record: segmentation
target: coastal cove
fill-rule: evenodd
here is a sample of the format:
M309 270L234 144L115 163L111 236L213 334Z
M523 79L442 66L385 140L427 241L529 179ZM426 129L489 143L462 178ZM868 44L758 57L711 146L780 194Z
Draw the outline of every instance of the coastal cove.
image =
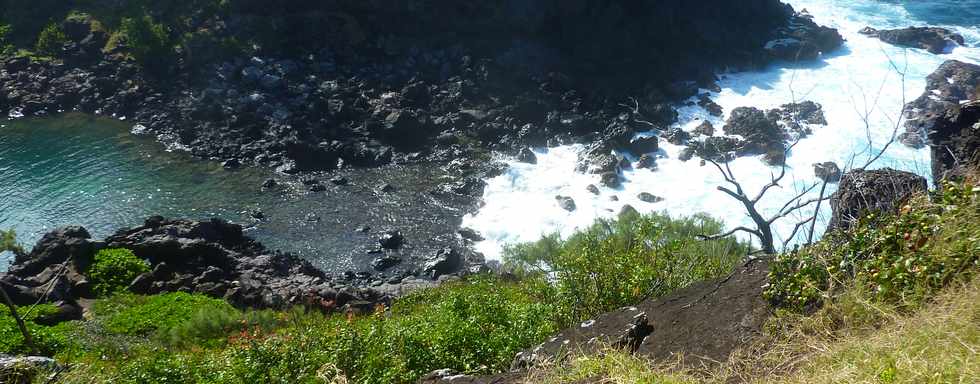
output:
M252 167L225 169L220 162L195 158L180 150L168 151L151 137L131 134L132 122L73 113L59 116L4 121L0 126L0 228L14 229L23 244L32 244L50 230L67 225L83 225L97 238L105 237L120 229L141 224L148 216L157 215L204 220L216 217L245 225L247 234L274 249L297 254L327 271L370 270L371 250L376 249L378 233L394 227L410 235L404 252L424 254L439 246L438 235L453 232L466 201L456 198L441 198L429 192L438 187L443 169L421 165L393 166L374 169L353 170L319 178L325 190L314 192L301 177L279 174L268 169ZM347 185L335 185L326 179L339 176L348 179ZM261 187L267 179L277 179L279 186L268 188ZM378 188L387 183L397 187L397 191L381 192ZM7 258L0 261L6 270ZM437 238L426 242L415 240ZM451 237L442 244L452 243Z

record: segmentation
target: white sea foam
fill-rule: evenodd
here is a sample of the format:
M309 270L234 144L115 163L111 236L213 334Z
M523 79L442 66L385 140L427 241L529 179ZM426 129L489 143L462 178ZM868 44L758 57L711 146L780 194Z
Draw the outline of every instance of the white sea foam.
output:
M926 24L913 18L899 5L853 1L789 0L797 10L806 9L818 23L838 28L847 41L846 46L817 62L794 65L775 65L763 71L724 75L719 83L723 90L711 97L728 112L739 106L770 108L794 101L811 100L822 104L829 125L814 127L814 133L797 145L787 162L790 169L781 189L774 190L759 204L767 213L776 210L802 187L817 182L811 164L827 161L862 164L867 158L868 133L860 116L867 115L872 145L876 150L891 136L904 102L911 101L924 91L925 77L947 59L980 63L980 28L950 27L966 37L969 43L945 55L933 55L922 50L898 48L856 33L863 27L891 28ZM477 214L464 217L463 225L480 231L486 239L475 246L489 258L499 258L503 245L536 240L543 234L558 232L566 236L600 217L613 217L625 203L643 212L660 211L677 216L704 212L721 219L729 226L751 224L740 204L715 189L725 181L712 165L700 166L697 159L687 162L676 160L682 147L662 143L664 159L658 160L659 170L626 170L622 187L617 189L601 188L598 197L585 190L588 184L598 184L597 176L575 173L574 166L578 145L536 150L539 162L535 165L509 161L511 168L504 174L489 180L484 196L486 204ZM896 143L871 168L891 167L929 176L928 150L914 150ZM765 184L777 169L765 166L758 156L733 160L731 167L740 181L752 191ZM723 120L711 117L700 107L682 107L678 125L690 131L706 118L720 129ZM563 211L555 201L555 195L571 196L578 207L574 212ZM783 220L776 225L777 237L789 235L795 220ZM662 203L648 204L636 198L642 191L666 198ZM818 228L824 227L829 214L825 204L820 216ZM905 72L904 85L897 71ZM620 201L610 201L615 194Z

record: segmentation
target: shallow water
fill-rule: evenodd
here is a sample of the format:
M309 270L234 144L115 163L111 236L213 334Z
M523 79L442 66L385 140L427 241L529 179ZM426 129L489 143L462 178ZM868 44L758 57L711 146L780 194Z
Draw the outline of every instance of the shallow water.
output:
M320 177L329 190L310 194L297 180L262 169L247 167L232 171L224 170L218 162L195 159L183 152L169 152L150 138L129 134L130 124L111 119L74 114L58 117L0 122L0 228L14 228L24 245L31 245L46 232L63 225L83 225L98 239L122 228L141 224L146 217L157 214L173 218L205 219L219 217L247 225L249 233L270 248L296 253L331 271L365 270L373 257L366 252L376 247L377 229L400 229L408 235L406 253L423 257L440 245L430 240L437 235L453 232L461 214L451 202L441 201L428 193L442 178L439 168L416 166L391 167L369 170L350 170L343 173L352 181L350 186L338 187L325 182L329 176ZM271 176L284 181L283 187L270 191L260 191L260 184ZM375 191L378 185L386 182L398 187L397 193L385 194ZM256 208L268 216L259 222L249 216ZM9 254L0 255L0 270L6 269ZM365 233L354 231L364 225L376 229ZM306 215L312 213L319 217L318 221L308 221Z
M728 112L739 106L770 108L795 101L811 100L822 104L829 125L813 127L815 133L798 143L788 160L789 172L780 189L774 189L759 205L770 214L801 189L817 181L811 164L826 161L862 165L870 153L882 147L892 135L904 103L918 97L924 90L926 77L948 58L980 64L980 0L908 1L864 1L790 0L796 10L806 9L818 23L838 28L847 41L843 48L811 63L778 63L762 71L727 74L721 78L721 93L712 93L712 98ZM713 166L699 166L697 159L684 163L676 159L682 147L662 143L658 171L632 170L625 171L623 188L602 188L599 197L586 191L587 184L598 184L597 176L574 173L577 145L538 150L538 165L521 164L510 160L511 169L505 174L491 180L484 196L487 204L478 213L464 217L463 224L481 232L487 239L476 246L490 258L498 258L504 245L536 240L543 234L558 232L567 235L601 217L612 217L626 203L643 212L660 211L677 216L705 212L723 220L730 226L752 224L738 203L715 189L725 181ZM945 55L934 55L922 50L895 47L856 33L863 27L892 28L927 24L945 26L963 34L968 43ZM899 145L890 146L884 156L869 168L890 167L910 171L929 177L929 151L915 150ZM766 166L759 157L744 157L730 163L738 179L753 194L779 169ZM697 106L681 108L679 126L691 130L707 118L719 131L724 120L711 117ZM574 197L578 210L568 213L557 206L553 197L558 194ZM796 220L777 221L776 230L780 242L789 235ZM635 195L645 191L667 199L655 205L639 201ZM818 237L829 218L828 204L823 204L816 232ZM803 233L786 243L800 242ZM868 116L866 129L861 116ZM813 211L800 211L803 218ZM615 194L620 201L610 201Z

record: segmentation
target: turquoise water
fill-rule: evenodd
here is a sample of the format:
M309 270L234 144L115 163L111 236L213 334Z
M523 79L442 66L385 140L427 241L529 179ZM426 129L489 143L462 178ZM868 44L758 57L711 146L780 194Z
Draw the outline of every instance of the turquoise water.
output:
M437 201L428 191L440 180L437 168L401 167L345 172L352 184L345 187L329 186L326 192L310 193L296 180L258 168L246 168L230 171L223 169L218 162L196 159L182 152L169 152L150 138L129 134L130 124L111 119L74 114L52 118L17 120L0 122L0 228L15 228L21 242L29 246L51 229L66 225L83 225L98 239L122 228L141 224L146 217L157 214L173 218L205 219L219 217L248 226L248 233L271 248L296 253L325 268L333 270L364 269L372 259L366 251L376 246L376 234L354 231L365 225L380 229L393 228L418 235L408 240L432 238L439 234L451 233L458 214L444 202ZM399 186L399 193L381 196L374 189L384 181ZM271 176L283 181L283 187L271 191L261 191L260 184ZM250 212L259 209L268 217L260 221L251 218ZM9 254L0 255L0 270L6 269ZM420 252L425 252L427 244L411 244ZM307 214L315 214L320 220L308 221Z

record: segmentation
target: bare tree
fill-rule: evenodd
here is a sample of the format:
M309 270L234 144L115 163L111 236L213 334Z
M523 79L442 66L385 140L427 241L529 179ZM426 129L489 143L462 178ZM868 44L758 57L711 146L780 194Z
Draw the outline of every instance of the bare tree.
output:
M813 183L805 186L783 204L781 208L769 217L763 215L757 205L773 187L781 187L779 183L785 179L787 164L783 161L778 175L771 174L770 182L761 188L757 194L752 197L746 192L744 187L736 178L729 165L727 157L721 164L713 159L705 159L718 169L728 186L719 186L718 190L728 195L741 203L756 227L739 226L727 232L714 235L701 235L702 239L715 239L730 236L738 232L745 232L755 237L760 243L762 252L773 254L777 252L773 227L776 222L795 214L812 205L817 205L812 214L799 217L789 235L785 237L782 246L784 250L802 228L806 232L806 245L813 242L817 222L822 202L830 198L826 194L827 181ZM883 80L870 106L868 104L866 95L862 89L864 111L856 111L864 125L867 146L861 153L868 153L868 159L861 167L851 168L858 154L853 154L842 172L869 167L881 157L895 141L906 112L905 78L908 66L906 57L904 69L900 69L892 58L882 50L888 60L890 68L898 74L900 80L902 108L897 118L892 119L886 115L892 124L892 131L890 137L879 150L875 151L871 130L871 116L877 107L881 95L888 80L887 75ZM797 103L793 84L795 77L795 70L789 84L793 106ZM800 142L798 138L785 149L784 158L788 158L791 150ZM791 114L795 125L800 126L799 111L794 109ZM818 197L813 198L805 198L810 193L820 186ZM857 109L857 104L852 98L852 103ZM804 228L809 224L809 232Z

